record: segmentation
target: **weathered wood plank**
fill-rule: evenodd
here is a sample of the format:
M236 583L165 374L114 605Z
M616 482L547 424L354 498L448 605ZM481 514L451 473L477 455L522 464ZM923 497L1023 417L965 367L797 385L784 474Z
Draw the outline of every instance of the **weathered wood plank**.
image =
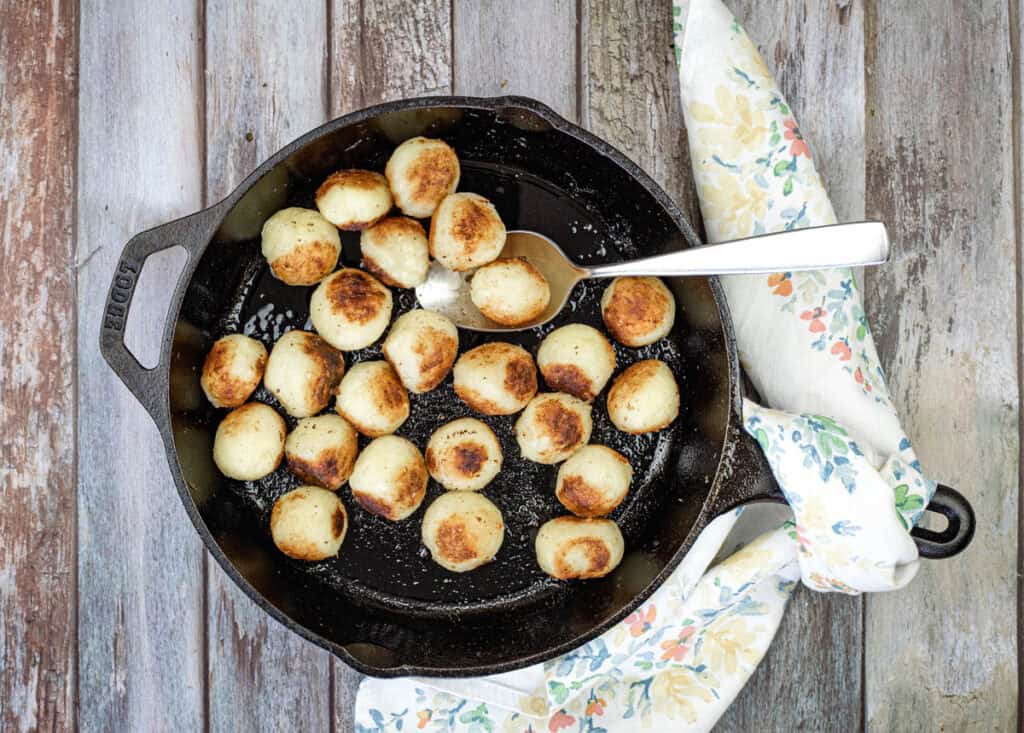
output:
M453 73L453 91L458 94L490 96L516 94L532 97L547 104L568 119L575 120L579 118L578 97L577 9L574 0L520 0L514 3L472 0L454 0L453 27L454 44Z
M365 0L358 4L341 0L330 0L332 25L330 31L331 64L329 82L330 116L335 117L366 106L389 100L432 94L447 94L452 92L452 10L448 0ZM361 675L337 660L333 660L334 730L338 733L349 733L354 729L353 714L356 693Z
M329 0L332 19L330 93L332 117L385 101L423 95L451 93L452 63L451 7L449 0L366 0L356 3L339 0Z
M866 718L869 731L1005 731L1017 729L1017 575L1019 458L1016 307L1017 287L1013 175L1012 80L1008 3L992 0L965 3L908 3L879 0L868 4L867 61L867 212L887 222L895 248L890 265L868 273L866 301L894 398L927 474L959 488L974 504L980 524L971 549L951 561L925 563L915 581L901 593L869 597L866 616Z
M201 97L200 19L195 5L164 1L144 3L83 1L81 9L78 186L78 370L79 716L82 730L197 730L203 727L203 549L175 494L159 437L148 416L100 358L98 351L98 317L122 244L136 232L200 208L202 198L201 115L197 102ZM161 334L163 318L136 318L138 335L152 348ZM165 263L146 265L146 274L171 283L178 272ZM133 310L148 312L147 305L166 298L140 289Z
M581 29L583 64L580 117L584 126L616 145L650 174L682 208L694 224L699 224L699 207L694 186L679 91L679 83L672 43L672 12L670 3L650 3L639 0L591 0L586 4Z
M808 3L790 0L780 4L742 0L729 4L741 24L754 39L812 145L817 167L826 183L839 220L856 220L864 217L864 21L862 4L851 2ZM768 655L716 729L746 731L770 727L778 730L853 731L862 729L862 600L840 595L814 593L801 588L792 600Z
M0 272L0 388L0 510L0 558L0 730L63 730L75 726L75 679L76 559L74 493L75 424L74 415L74 215L77 35L77 3L73 0L40 6L28 1L0 3L4 26L0 36L0 178L0 254L7 265Z
M327 54L326 5L285 5L267 0L226 1L210 0L206 6L206 203L211 203L225 196L260 162L296 137L327 120L328 111L326 90ZM213 561L208 558L208 726L212 731L323 731L329 729L331 717L330 655L277 623L244 595Z

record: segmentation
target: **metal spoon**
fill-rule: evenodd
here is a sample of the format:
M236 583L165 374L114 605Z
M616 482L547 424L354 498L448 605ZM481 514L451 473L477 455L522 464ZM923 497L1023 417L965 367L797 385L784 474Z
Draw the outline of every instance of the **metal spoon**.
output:
M501 257L524 257L544 274L550 286L551 295L548 307L535 321L519 326L503 326L484 317L470 299L471 272L455 273L433 261L426 281L415 289L421 307L442 313L462 328L487 332L519 331L545 324L561 311L575 285L583 279L629 276L656 276L665 277L746 274L826 269L881 264L888 259L889 244L886 228L881 222L862 222L792 230L682 250L636 260L586 267L573 263L551 239L534 231L509 231Z

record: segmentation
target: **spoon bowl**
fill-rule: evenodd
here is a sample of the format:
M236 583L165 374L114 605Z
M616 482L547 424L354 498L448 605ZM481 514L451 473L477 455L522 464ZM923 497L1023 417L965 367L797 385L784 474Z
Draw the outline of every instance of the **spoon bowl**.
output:
M485 317L471 301L470 288L473 272L452 272L435 261L431 263L426 281L415 289L421 307L439 312L451 319L459 327L476 331L497 333L523 330L546 324L563 309L577 283L584 279L635 276L671 277L771 273L876 265L888 261L889 241L885 225L875 220L792 230L677 251L646 258L585 268L571 261L553 240L537 232L522 230L509 231L500 258L524 257L543 274L550 288L550 301L544 312L533 321L513 326L499 324Z

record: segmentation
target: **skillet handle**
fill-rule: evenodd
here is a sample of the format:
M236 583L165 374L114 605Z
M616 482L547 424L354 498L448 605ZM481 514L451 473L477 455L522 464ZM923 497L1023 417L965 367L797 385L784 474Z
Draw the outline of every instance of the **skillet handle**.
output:
M105 303L100 332L100 350L107 363L152 417L159 423L166 408L167 397L166 389L160 386L167 370L170 356L168 349L164 351L157 366L151 369L145 369L124 343L124 331L128 318L135 289L145 262L151 255L175 246L182 246L188 253L189 260L199 255L212 235L212 228L220 214L219 206L204 210L139 233L125 245L116 267Z
M733 474L729 481L724 483L715 502L714 517L743 505L758 502L787 503L757 442L744 431L736 444L733 465ZM925 511L941 514L947 518L948 526L939 532L916 526L910 531L921 557L929 559L945 559L955 556L966 548L972 540L976 526L975 514L968 500L951 487L939 484Z

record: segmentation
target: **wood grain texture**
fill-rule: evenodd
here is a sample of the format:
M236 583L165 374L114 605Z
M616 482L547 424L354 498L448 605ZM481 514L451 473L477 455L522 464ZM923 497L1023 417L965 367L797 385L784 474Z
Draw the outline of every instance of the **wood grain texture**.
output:
M331 62L328 83L331 116L335 117L366 106L389 100L432 94L448 94L452 92L452 8L447 0L364 0L358 4L343 0L329 0L331 7L330 50ZM354 730L353 715L356 694L362 676L338 660L332 660L334 712L334 732L349 733Z
M39 7L33 2L0 2L4 28L0 35L0 216L0 255L7 265L0 270L0 419L0 558L0 730L63 730L75 726L75 660L76 578L74 479L75 442L74 365L74 243L74 161L76 118L77 6L73 0Z
M505 3L498 0L453 0L454 36L453 89L456 94L489 96L511 94L530 96L545 103L571 121L579 118L578 98L577 8L574 0L518 0L514 3Z
M385 101L416 96L451 93L452 65L451 7L448 0L370 0L328 0L332 9L330 95L332 117Z
M78 448L79 714L83 731L179 731L203 728L203 548L174 491L161 442L149 417L98 354L99 313L122 246L134 233L200 208L202 200L200 19L193 4L166 1L145 3L86 0L81 5L78 188ZM163 318L137 318L149 303L166 299L141 289L132 306L139 333L152 349L162 332ZM173 282L178 272L164 265L145 265L161 282Z
M755 41L813 147L816 165L824 180L840 222L864 218L864 18L861 3L847 2L808 3L790 0L780 5L745 0L730 5L742 26ZM728 731L757 730L770 721L771 730L860 731L863 721L861 697L863 689L862 666L863 601L843 595L816 593L800 588L792 600L767 656L715 730Z
M1016 601L1019 428L1016 305L1017 287L1013 176L1012 81L1008 3L991 0L963 3L912 3L878 0L869 4L867 43L867 211L888 223L895 249L889 266L869 273L865 300L896 404L927 474L959 488L972 501L980 523L971 547L955 560L923 563L918 578L902 592L869 597L866 618L866 723L870 731L1007 731L1016 729L1017 673Z
M206 105L206 203L213 203L228 194L257 165L293 139L328 120L326 87L328 34L326 5L285 5L267 0L208 0L205 13ZM241 592L215 561L208 557L207 609L208 665L207 674L208 726L211 731L323 731L329 729L331 718L331 655L278 624Z
M699 231L700 217L681 105L678 77L672 43L672 11L670 3L652 3L641 0L591 0L586 3L581 25L582 68L581 119L584 126L615 145L653 177L679 205Z

